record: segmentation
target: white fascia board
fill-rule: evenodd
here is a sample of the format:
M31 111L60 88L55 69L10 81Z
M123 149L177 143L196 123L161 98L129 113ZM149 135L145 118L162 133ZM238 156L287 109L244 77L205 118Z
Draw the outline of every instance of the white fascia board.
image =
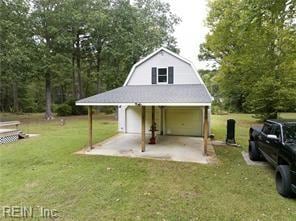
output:
M81 103L76 102L76 105L79 106L118 106L122 105L133 106L211 106L211 103Z
M139 105L144 106L211 106L211 103L142 103Z
M76 106L118 106L122 105L135 106L139 104L134 103L84 103L76 102Z

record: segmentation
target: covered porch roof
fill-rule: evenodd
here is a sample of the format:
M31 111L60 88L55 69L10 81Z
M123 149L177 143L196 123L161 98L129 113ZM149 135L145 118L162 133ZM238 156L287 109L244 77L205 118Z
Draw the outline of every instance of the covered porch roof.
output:
M212 98L204 84L178 85L171 85L130 85L121 87L83 99L77 101L75 105L88 106L89 132L89 147L93 150L92 133L92 106L100 106L137 105L141 106L141 151L145 152L145 110L146 106L152 106L152 121L155 122L155 106L201 106L205 108L204 113L204 123L203 127L204 139L204 153L207 154L208 126L208 109L211 104Z
M76 105L87 106L101 106L124 105L161 106L210 106L212 99L204 84L193 84L191 85L132 85L120 87L106 92L102 93L86 98L80 100L76 102Z

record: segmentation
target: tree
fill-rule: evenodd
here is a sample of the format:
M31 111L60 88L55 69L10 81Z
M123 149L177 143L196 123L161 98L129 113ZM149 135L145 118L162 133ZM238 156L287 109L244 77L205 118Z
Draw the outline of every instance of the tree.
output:
M6 111L14 110L27 111L45 111L45 119L51 119L56 106L65 103L72 106L73 114L84 113L75 106L75 100L114 88L122 85L132 65L144 55L161 46L165 46L177 51L175 38L173 36L174 25L180 20L170 11L169 5L158 0L137 0L132 3L128 0L67 0L63 1L55 0L6 0L1 8L1 54L0 109Z
M1 51L0 49L1 57L1 74L0 81L1 87L0 91L1 95L0 102L0 110L11 110L15 112L20 112L22 99L20 97L19 92L25 93L26 89L26 82L30 77L32 69L31 64L31 55L33 43L30 39L30 28L28 15L29 6L27 2L23 0L16 1L3 1L1 4L1 19L0 23L1 31ZM8 96L12 93L12 97Z
M296 92L292 86L295 82L295 49L295 25L293 25L293 18L295 18L295 2L288 0L271 1L269 0L250 0L246 1L232 0L223 0L221 1L211 1L209 6L211 10L207 19L207 23L210 29L210 33L202 47L200 59L209 60L214 60L218 65L216 78L219 83L222 96L225 103L234 110L256 113L259 117L263 118L274 117L278 111L291 111L295 110L295 100L289 97ZM274 88L268 94L270 101L266 99L266 88Z
M59 21L62 14L62 2L58 0L51 1L47 0L34 0L34 10L31 15L33 22L32 28L37 49L38 57L42 59L39 60L37 71L38 69L38 75L42 74L45 80L45 96L46 100L45 113L45 119L53 119L52 108L52 79L58 71L58 67L66 63L68 59L60 52L60 47L59 47L61 43L59 37L64 30L63 25Z
M132 6L128 0L118 0L112 2L111 17L110 26L112 31L108 39L106 46L105 57L112 68L112 70L104 75L107 89L111 89L122 85L131 67L143 56L147 55L160 46L164 46L177 51L176 42L173 36L174 26L181 20L171 12L169 4L164 3L157 0L136 0Z

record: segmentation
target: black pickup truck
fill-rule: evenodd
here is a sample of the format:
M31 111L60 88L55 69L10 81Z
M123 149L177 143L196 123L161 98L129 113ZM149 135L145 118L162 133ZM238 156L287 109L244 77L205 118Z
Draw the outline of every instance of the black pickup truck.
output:
M282 195L286 197L296 197L296 121L271 120L267 120L262 127L251 127L249 133L249 155L250 159L254 161L258 161L266 159L270 164L276 168L276 173L275 178L277 191Z

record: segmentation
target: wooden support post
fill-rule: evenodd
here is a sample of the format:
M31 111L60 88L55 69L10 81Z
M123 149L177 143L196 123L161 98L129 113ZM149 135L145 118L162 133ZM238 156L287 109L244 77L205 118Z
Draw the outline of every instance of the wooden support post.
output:
M155 106L152 106L152 124L155 123Z
M152 129L151 127L152 131L152 136L155 140L155 132L157 131L153 130L157 128L153 128L155 125L155 106L152 106Z
M207 152L208 138L209 123L208 120L208 106L205 106L204 111L204 123L203 127L204 137L204 154L207 155Z
M151 130L150 128L152 135L150 139L149 144L156 144L156 129L155 114L155 106L152 106L152 110L151 123L152 121Z
M141 151L144 152L145 152L145 112L146 114L145 106L142 106L141 122Z
M160 122L160 135L163 135L163 112L164 108L162 105L160 108L161 119Z
M88 142L89 144L89 148L92 149L93 149L92 140L92 106L88 106L88 117L89 131L88 130L89 134L88 133L89 137L88 136L89 140Z

